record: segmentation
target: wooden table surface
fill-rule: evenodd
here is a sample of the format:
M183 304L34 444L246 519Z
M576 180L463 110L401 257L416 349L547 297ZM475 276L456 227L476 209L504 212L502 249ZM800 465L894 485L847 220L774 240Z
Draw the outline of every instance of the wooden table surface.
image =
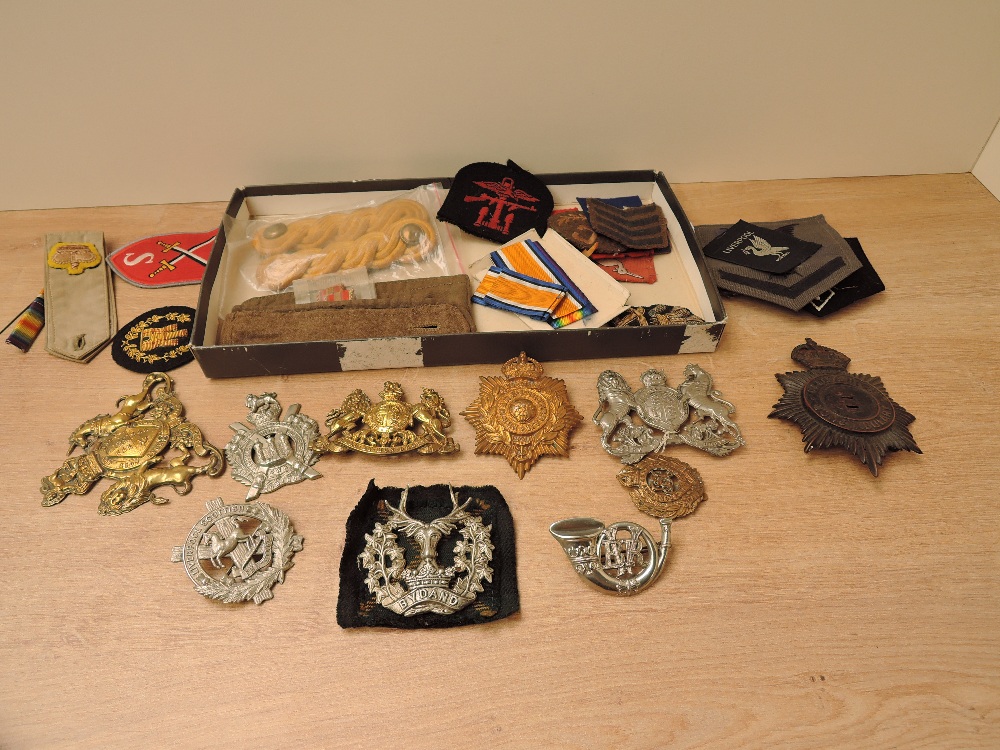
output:
M62 464L69 433L89 417L112 410L118 396L137 391L143 377L117 367L107 349L86 367L53 358L40 342L27 354L0 347L4 511L0 528L0 744L2 748L406 747L883 748L1000 748L1000 543L998 539L998 325L1000 290L1000 204L970 174L681 185L675 188L693 223L776 220L823 213L844 236L858 236L888 291L822 320L746 299L727 300L729 324L715 354L549 363L546 374L564 379L585 422L574 431L570 459L544 458L520 482L502 458L473 455L474 431L458 413L477 396L480 366L211 380L194 363L172 373L188 416L220 448L230 439L229 423L243 419L246 394L270 391L319 420L354 387L375 394L386 378L399 379L410 396L425 384L439 389L456 417L457 456L378 460L362 456L323 458L322 479L289 487L264 498L289 514L306 544L271 602L228 607L200 597L170 555L216 496L235 503L245 492L230 476L195 479L193 492L119 517L98 516L99 488L50 508L40 507L39 480ZM522 612L490 625L433 631L341 630L334 617L346 518L372 477L381 485L493 483L505 494L515 519ZM662 578L629 600L603 594L578 577L547 529L551 521L575 515L642 522L658 536L655 521L637 512L616 480L617 462L603 453L593 423L596 375L615 368L634 384L645 368L660 367L675 384L688 361L701 364L732 403L747 445L723 460L680 445L667 451L700 470L710 499L674 526L674 545ZM804 453L798 428L766 416L783 392L773 374L798 369L788 354L808 336L851 356L851 371L880 375L893 398L917 417L911 429L924 454L890 453L878 478L844 451ZM0 213L5 316L12 316L41 288L42 235L56 230L103 229L109 250L151 233L209 228L221 217L222 203ZM119 322L163 304L195 304L196 286L144 291L115 280Z

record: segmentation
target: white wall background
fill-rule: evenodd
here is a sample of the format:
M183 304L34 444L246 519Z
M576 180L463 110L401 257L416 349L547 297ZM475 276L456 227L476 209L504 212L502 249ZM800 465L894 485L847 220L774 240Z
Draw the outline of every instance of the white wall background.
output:
M514 159L534 172L657 167L676 182L970 171L1000 116L1000 3L993 0L902 0L655 2L500 0L493 2L148 2L0 0L0 209L225 200L237 184L450 175L467 161Z

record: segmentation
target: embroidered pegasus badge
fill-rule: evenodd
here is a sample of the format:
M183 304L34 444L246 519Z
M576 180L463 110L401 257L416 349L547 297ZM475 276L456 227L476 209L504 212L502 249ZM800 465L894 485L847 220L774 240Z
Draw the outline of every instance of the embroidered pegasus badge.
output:
M757 256L776 256L775 261L781 261L788 253L789 247L777 247L773 246L766 240L756 235L752 235L749 240L754 247L752 253ZM745 248L744 253L748 255L751 251Z

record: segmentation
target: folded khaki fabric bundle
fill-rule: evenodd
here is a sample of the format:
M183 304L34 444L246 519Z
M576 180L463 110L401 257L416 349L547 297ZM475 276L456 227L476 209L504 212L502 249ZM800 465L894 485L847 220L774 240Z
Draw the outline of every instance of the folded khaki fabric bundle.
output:
M220 323L216 344L223 345L357 339L471 332L475 330L469 300L471 292L468 276L462 275L375 283L376 299L296 304L292 292L252 298L236 306Z

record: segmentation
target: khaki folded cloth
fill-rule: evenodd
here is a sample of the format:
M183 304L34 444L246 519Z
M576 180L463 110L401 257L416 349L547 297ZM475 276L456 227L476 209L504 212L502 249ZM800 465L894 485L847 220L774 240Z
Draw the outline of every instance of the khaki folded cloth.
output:
M236 306L220 323L217 339L217 345L273 343L432 335L475 331L470 304L471 289L468 276L461 275L375 283L376 299L296 304L292 292L252 298Z

